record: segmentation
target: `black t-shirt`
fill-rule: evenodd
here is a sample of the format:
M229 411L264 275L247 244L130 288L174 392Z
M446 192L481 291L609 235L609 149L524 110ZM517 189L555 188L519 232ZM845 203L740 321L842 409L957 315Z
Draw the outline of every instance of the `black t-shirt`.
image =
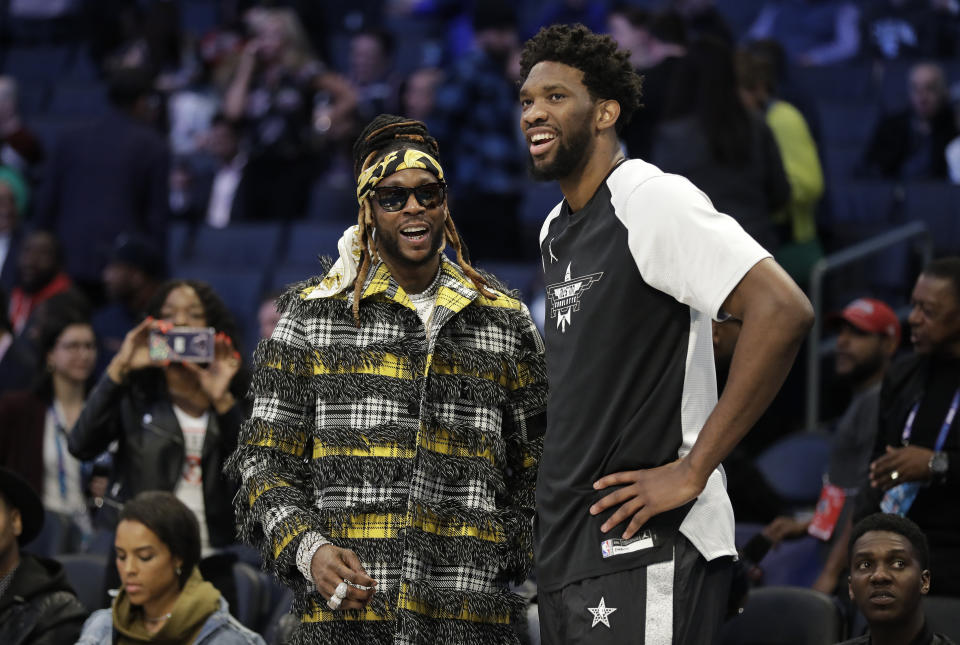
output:
M716 212L708 198L683 177L665 174L644 161L630 160L615 168L585 207L571 214L565 201L554 208L544 225L541 240L547 294L546 337L549 384L548 425L537 485L537 584L549 591L583 578L642 566L671 557L661 546L679 529L707 559L733 554L733 514L724 487L722 470L715 471L696 503L651 520L652 534L627 545L609 541L621 536L625 523L602 535L599 527L614 509L592 518L587 509L611 490L594 491L593 481L615 472L660 466L688 452L717 399L713 359L711 318L719 315L723 301L752 266L769 255L731 218Z

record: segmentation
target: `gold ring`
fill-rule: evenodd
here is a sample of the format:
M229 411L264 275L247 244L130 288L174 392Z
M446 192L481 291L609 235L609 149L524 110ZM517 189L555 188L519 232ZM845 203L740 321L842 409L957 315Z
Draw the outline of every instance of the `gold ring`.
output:
M895 470L890 473L890 478L893 482L894 481L898 479L900 475L898 471L896 470Z

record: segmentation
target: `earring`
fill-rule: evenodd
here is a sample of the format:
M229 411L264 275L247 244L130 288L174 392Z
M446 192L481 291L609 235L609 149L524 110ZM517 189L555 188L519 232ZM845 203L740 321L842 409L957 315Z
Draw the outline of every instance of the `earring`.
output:
M178 565L175 569L175 572L178 577L182 575L182 570L181 566Z

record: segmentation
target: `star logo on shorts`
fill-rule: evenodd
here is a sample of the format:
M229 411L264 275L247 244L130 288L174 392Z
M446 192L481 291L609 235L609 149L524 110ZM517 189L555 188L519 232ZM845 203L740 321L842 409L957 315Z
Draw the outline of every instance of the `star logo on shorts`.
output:
M598 623L602 623L609 628L611 627L609 621L609 615L616 611L618 608L607 608L605 604L605 600L602 596L598 606L599 607L591 608L587 608L589 612L591 612L593 616L593 620L591 628L595 627Z

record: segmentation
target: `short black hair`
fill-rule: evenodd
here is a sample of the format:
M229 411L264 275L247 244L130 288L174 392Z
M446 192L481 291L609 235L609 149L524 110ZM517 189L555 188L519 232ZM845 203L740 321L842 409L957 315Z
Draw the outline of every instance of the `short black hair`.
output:
M934 259L924 267L922 274L938 278L950 280L953 286L957 304L960 305L960 257L953 256Z
M544 61L558 62L580 70L583 74L583 82L593 99L616 100L620 106L620 115L615 126L618 133L627 125L641 103L642 91L642 78L633 68L628 51L618 48L617 43L608 35L596 34L580 23L573 25L554 25L543 28L532 38L525 43L521 57L521 83L526 80L532 68L537 64Z
M868 532L875 531L884 531L898 534L906 538L912 545L922 570L928 569L930 560L929 547L927 538L917 524L907 518L895 514L881 513L874 513L862 519L853 527L848 548L848 556L852 568L852 563L855 545L858 539Z
M173 556L182 560L181 571L179 575L179 585L181 590L200 560L201 554L201 545L199 525L194 513L173 494L165 491L144 491L125 503L119 515L119 520L135 521L141 523L153 532L169 549Z

